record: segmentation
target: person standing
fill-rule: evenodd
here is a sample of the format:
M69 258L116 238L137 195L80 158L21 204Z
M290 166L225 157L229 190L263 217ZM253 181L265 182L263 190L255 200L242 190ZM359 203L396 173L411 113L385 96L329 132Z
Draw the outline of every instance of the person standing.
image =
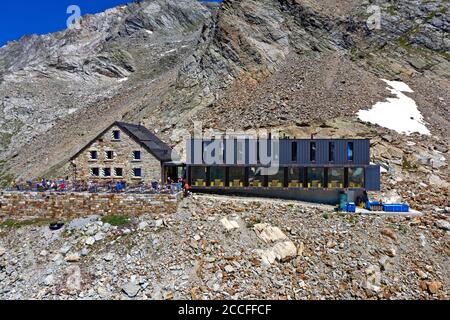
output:
M189 188L190 188L188 183L186 182L184 185L184 197L188 197L189 195Z

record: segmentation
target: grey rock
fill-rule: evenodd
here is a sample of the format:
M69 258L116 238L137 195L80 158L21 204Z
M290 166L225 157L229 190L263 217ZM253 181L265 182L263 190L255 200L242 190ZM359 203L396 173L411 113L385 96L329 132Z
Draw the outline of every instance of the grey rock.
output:
M426 241L426 237L422 234L420 234L419 237L419 241L421 246L424 247L425 247L427 243Z
M128 282L122 286L122 290L128 297L132 298L136 296L141 289L142 288L138 285L132 282Z
M85 218L77 218L69 222L68 227L67 227L69 230L76 229L80 230L84 228L86 225L98 220L99 218L99 216L97 215L93 215Z
M114 254L110 252L106 254L103 258L105 261L112 261L114 258Z
M72 247L72 245L66 245L68 244L64 245L60 250L60 253L64 254L64 255L68 253Z
M138 228L140 230L141 230L145 229L148 225L149 224L145 221L143 221L139 223Z
M54 281L54 276L52 274L48 275L44 280L44 284L47 286L49 286L53 285Z
M159 219L155 221L155 227L159 228L163 226L164 222L163 219Z
M93 245L95 242L96 241L94 237L88 237L87 239L86 237L85 243L88 245Z
M441 229L446 230L450 230L450 223L446 220L437 220L435 223L436 226Z
M226 265L224 269L227 273L232 273L234 272L234 268L230 265Z
M45 257L48 255L48 251L46 250L42 250L39 254L40 256Z
M100 241L104 239L105 235L101 232L100 232L96 234L95 235L94 237L95 241Z

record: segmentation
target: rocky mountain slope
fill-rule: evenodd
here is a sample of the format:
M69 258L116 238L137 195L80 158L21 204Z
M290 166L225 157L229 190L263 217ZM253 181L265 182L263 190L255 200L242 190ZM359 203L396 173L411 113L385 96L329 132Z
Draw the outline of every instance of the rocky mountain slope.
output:
M385 184L402 179L417 188L423 188L435 194L432 199L440 199L441 189L448 191L449 123L450 79L449 2L444 0L369 1L251 0L226 0L216 8L207 7L195 0L170 1L150 0L112 9L99 15L84 17L82 31L65 31L44 36L25 37L0 49L0 160L0 168L4 182L15 177L29 178L44 175L64 175L64 165L69 157L114 120L141 122L156 132L170 144L182 150L182 139L176 134L182 129L192 130L192 120L202 120L204 128L277 128L290 135L305 136L309 134L369 137L373 139L373 161L384 164L389 171L383 178ZM417 104L431 135L403 135L383 127L361 122L356 112L369 109L376 103L392 96L382 79L402 81L410 86L413 92L408 94ZM378 9L380 13L380 29L372 29L368 23ZM411 187L406 183L394 185L404 194ZM414 185L413 181L422 181L425 186Z
M120 119L127 111L139 108L138 97L158 92L154 85L165 88L173 77L172 72L192 51L205 21L210 18L211 12L197 1L153 1L132 4L112 9L100 14L83 17L81 30L68 30L49 35L25 37L0 49L0 131L1 137L0 152L3 159L16 159L12 173L17 174L19 170L25 175L44 173L59 160L67 157L68 151L64 145L75 148L91 134L115 120ZM55 138L60 138L54 146Z

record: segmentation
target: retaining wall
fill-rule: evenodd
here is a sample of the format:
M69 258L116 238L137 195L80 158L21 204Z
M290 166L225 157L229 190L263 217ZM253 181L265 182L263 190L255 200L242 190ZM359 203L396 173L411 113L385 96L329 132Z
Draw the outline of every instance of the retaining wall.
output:
M177 209L177 204L181 197L181 194L103 194L78 193L37 192L2 192L0 195L0 217L19 217L58 218L62 217L69 218L73 218L86 216L94 214L103 216L115 214L129 216L136 216L144 214L154 214L163 215L175 213Z

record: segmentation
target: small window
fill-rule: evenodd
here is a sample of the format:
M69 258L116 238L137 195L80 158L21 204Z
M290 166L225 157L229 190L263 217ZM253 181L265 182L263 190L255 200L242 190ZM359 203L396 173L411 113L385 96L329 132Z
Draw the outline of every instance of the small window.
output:
M133 151L133 159L136 160L141 160L141 151Z
M142 177L142 172L141 168L133 168L133 176L136 177Z
M115 168L114 171L114 175L117 177L122 177L123 175L123 169L121 168Z
M106 177L110 177L111 175L111 169L109 168L104 168L103 171L103 176Z
M105 153L107 161L108 160L112 160L114 155L113 151L106 151Z
M353 161L354 159L354 144L353 142L349 142L348 141L347 152L348 161Z
M92 160L96 160L98 159L98 155L97 151L90 151L90 159Z
M335 160L335 143L333 142L329 142L329 160L330 162L334 162Z
M295 140L293 143L292 141L291 148L291 160L292 162L296 162L297 160L297 143Z
M113 140L120 140L120 131L118 130L113 130Z
M316 142L311 142L310 145L310 160L311 162L315 162L316 160Z
M98 177L99 175L99 168L91 168L90 171L90 175L94 177Z

